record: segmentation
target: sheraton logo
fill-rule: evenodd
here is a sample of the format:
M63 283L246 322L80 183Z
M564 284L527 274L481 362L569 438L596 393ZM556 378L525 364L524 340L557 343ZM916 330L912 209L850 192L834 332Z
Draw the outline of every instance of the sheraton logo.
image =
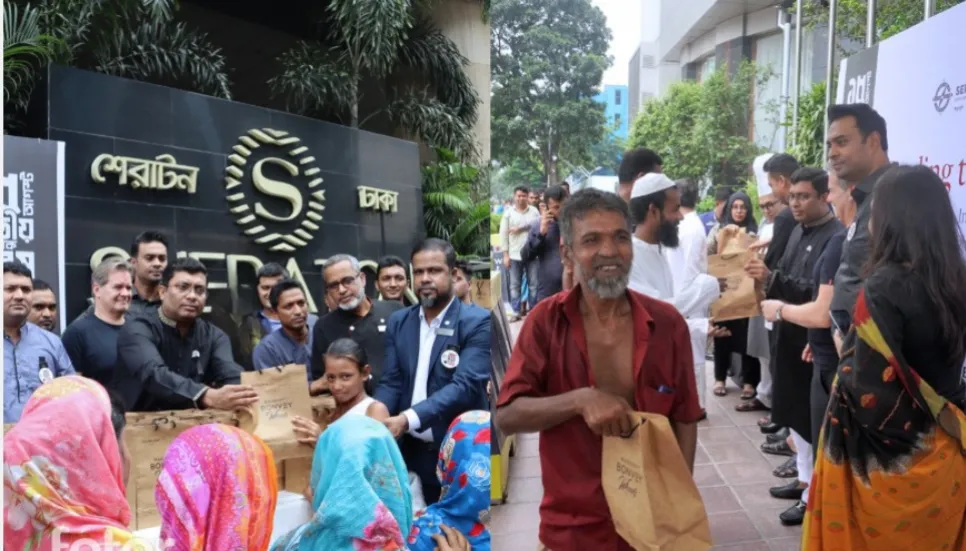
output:
M270 252L292 252L307 245L319 228L323 218L325 190L318 187L324 182L315 159L299 138L279 130L264 128L249 130L233 148L226 171L225 188L230 211L245 234L253 238L256 243L267 246Z

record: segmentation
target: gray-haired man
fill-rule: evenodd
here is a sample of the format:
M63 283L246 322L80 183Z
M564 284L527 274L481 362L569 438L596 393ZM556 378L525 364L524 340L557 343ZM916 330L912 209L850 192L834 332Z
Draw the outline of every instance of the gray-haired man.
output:
M131 305L133 293L132 268L128 262L118 257L112 257L103 261L94 269L91 279L93 302L93 315L82 316L69 325L62 336L62 342L77 372L106 386L111 383L117 358L117 338Z
M335 304L336 308L324 316L314 325L312 341L312 385L309 392L316 395L324 389L324 354L332 342L340 338L352 338L364 348L370 361L372 378L369 389L375 389L381 377L385 352L384 337L390 315L404 306L398 301L373 301L366 296L366 276L362 271L358 260L351 255L339 254L328 259L323 265L324 290L327 300Z

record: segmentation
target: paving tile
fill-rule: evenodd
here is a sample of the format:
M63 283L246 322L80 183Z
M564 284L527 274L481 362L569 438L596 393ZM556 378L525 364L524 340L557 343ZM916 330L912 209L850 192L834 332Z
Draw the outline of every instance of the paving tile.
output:
M491 548L495 551L535 551L539 545L538 530L500 535L492 534Z
M510 469L509 473L510 477L537 477L541 476L540 457L526 457L518 456L512 458L510 462Z
M736 543L738 544L720 545L715 545L711 551L770 551L769 543L764 540L757 540L759 541Z
M796 536L800 537L801 533L801 526L783 526L778 519L778 515L789 507L795 504L790 499L786 503L782 503L779 507L752 509L747 510L748 517L764 538L776 538Z
M707 514L713 514L740 511L742 507L729 486L716 486L714 487L704 487L699 489Z
M724 483L720 475L714 465L709 464L707 465L696 465L694 469L693 477L698 488L713 486L722 486Z
M761 452L744 439L739 438L738 441L717 443L704 443L703 446L707 454L712 460L716 464L752 461L761 458Z
M779 479L770 477L769 481L760 483L741 485L736 485L731 487L738 500L744 509L756 509L779 508L783 506L790 506L794 501L773 498L769 493L769 488L787 484L792 479Z
M539 527L539 503L523 503L509 504L491 507L491 518L490 527L491 533L500 535L536 531Z
M539 438L535 435L521 435L514 438L515 439L514 457L539 457Z
M758 531L744 511L709 515L709 519L712 535L712 541L718 545L739 543L744 542L754 542L762 539Z
M711 460L708 456L702 445L699 444L696 450L695 459L695 465L706 465L711 463Z
M771 474L772 466L763 458L759 457L740 463L726 463L716 465L722 479L726 484L733 485L753 484L772 478Z
M742 434L741 429L734 427L702 427L698 429L698 441L705 445L719 443L737 442L741 440Z
M767 540L770 547L770 551L800 551L801 547L801 536L793 536L791 537L775 538Z
M507 503L538 503L542 500L543 494L542 478L538 476L536 477L510 477L507 487L508 491Z

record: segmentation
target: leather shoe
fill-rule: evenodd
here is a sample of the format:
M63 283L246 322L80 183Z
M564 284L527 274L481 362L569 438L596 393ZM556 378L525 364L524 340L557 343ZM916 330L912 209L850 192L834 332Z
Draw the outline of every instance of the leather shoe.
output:
M766 435L766 442L774 442L785 441L788 437L790 435L790 431L786 428L781 428L780 430L774 433Z
M807 488L800 485L801 483L797 480L793 480L788 484L781 486L773 487L769 489L770 495L775 498L780 499L801 500L802 495Z
M800 500L795 504L780 514L779 518L782 524L786 526L797 526L802 524L806 513L807 505Z
M773 434L781 430L782 427L772 422L770 422L765 424L759 425L760 431L764 434Z

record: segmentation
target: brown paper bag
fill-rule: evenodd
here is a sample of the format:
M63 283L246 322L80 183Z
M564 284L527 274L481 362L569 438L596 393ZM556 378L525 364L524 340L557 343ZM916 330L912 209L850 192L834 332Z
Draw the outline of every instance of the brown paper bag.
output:
M192 427L212 423L221 423L239 427L248 432L254 431L254 420L248 412L228 412L209 410L181 410L172 411L133 413L126 414L127 427L124 432L124 438L131 454L132 462L131 478L127 488L127 496L132 512L132 528L136 530L158 526L160 522L154 496L155 487L163 464L163 460L169 446L177 436Z
M760 315L760 298L755 280L745 274L744 267L757 254L748 248L756 239L742 231L734 236L719 235L719 254L708 256L708 274L726 282L726 287L719 298L712 304L711 315L715 322L752 318Z
M605 437L603 442L602 465L602 483L606 499L618 534L637 551L705 551L712 547L709 521L700 495L666 417L656 414L636 413L640 424L629 438Z
M304 495L309 486L313 456L291 458L276 462L279 475L279 488ZM331 395L322 395L310 398L312 419L321 426L323 433L329 424L337 403Z
M290 420L295 414L311 420L312 410L308 388L306 366L293 364L280 367L241 373L241 384L252 386L258 394L259 400L253 409L256 422L255 434L261 438L272 450L277 461L297 457L311 457L313 448L298 443Z

